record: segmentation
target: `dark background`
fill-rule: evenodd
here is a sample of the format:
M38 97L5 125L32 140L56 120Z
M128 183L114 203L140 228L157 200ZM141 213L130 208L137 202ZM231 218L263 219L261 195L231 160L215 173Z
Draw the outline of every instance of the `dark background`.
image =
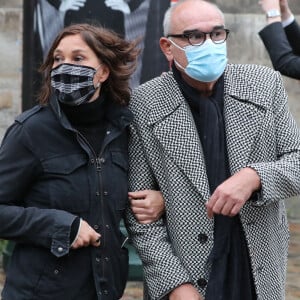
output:
M35 11L39 0L25 0L23 10L23 62L22 95L22 110L26 110L36 104L36 97L41 84L41 75L38 70L43 61L44 54L42 48L39 33L33 29L36 27L35 18ZM144 1L149 1L148 14L144 16L145 30L141 47L144 49L139 63L141 64L139 78L139 83L142 83L168 70L168 64L159 47L159 39L162 34L162 24L164 13L170 4L170 0L146 0ZM67 11L65 18L66 26L71 23L85 22L104 25L110 24L101 24L109 20L107 12L99 15L97 19L93 16L93 8L97 8L100 0L86 0L86 7L77 12L73 11ZM124 22L123 13L114 10L115 13L111 14L111 27L120 34L124 36ZM45 24L45 28L49 28L49 32L60 22L57 20L49 19L49 24ZM138 7L144 0L130 0ZM47 2L55 3L60 1L54 0ZM93 1L95 2L95 6L93 6Z

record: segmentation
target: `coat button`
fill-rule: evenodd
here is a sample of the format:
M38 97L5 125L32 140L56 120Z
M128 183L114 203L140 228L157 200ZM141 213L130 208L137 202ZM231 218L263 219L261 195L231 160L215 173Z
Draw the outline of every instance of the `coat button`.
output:
M100 227L96 224L93 226L95 230L98 230L99 228Z
M63 248L62 247L58 247L57 251L58 249L58 252L62 253L60 252L63 252Z
M59 270L55 269L54 272L55 275L59 274Z
M107 196L109 194L107 193L109 192L105 191L103 192L104 196Z
M198 235L198 239L200 243L204 243L207 242L208 238L209 237L205 234L202 233Z
M108 290L103 290L103 294L106 295L108 295Z
M100 162L104 164L106 160L104 159L106 158L101 157L100 160Z
M200 288L204 288L207 284L207 283L206 279L202 278L201 277L198 281L197 279L197 284L198 284Z
M100 258L99 257L95 257L97 258L95 259L98 264L100 262Z

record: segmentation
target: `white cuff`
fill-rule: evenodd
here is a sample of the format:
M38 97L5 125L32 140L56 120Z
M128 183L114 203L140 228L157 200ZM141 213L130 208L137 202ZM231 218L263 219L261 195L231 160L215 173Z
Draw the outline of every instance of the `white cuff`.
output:
M80 217L80 221L78 229L76 236L73 241L71 245L70 244L70 249L76 241L78 237L80 230L82 222L82 220Z
M283 21L282 22L282 26L285 27L286 27L292 23L295 19L294 15L292 14L289 18Z

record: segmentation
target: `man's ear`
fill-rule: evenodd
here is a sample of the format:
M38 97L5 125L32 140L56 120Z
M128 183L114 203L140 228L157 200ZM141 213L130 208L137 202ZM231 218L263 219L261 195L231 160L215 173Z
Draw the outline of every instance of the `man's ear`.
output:
M165 56L169 62L172 62L173 60L173 55L170 48L171 44L170 40L169 39L165 37L161 37L160 40L160 47Z

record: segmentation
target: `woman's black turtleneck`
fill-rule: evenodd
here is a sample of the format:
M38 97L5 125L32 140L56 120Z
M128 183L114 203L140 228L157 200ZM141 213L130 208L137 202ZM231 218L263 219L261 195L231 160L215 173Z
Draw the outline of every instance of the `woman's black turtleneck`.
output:
M76 129L85 137L92 148L96 154L100 153L103 142L105 135L107 125L106 114L107 103L108 101L105 96L101 96L94 101L76 106L71 106L61 103L60 104L61 108L65 114L72 126Z

